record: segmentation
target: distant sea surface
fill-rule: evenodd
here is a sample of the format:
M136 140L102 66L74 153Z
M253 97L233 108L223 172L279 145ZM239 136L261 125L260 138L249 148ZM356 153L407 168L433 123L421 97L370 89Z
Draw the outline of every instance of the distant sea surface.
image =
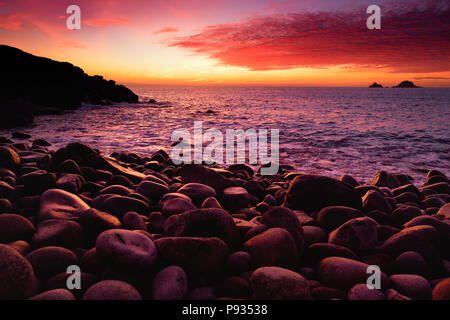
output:
M164 87L157 86L144 88L130 87L144 102L154 98L158 103L120 104L109 106L85 106L75 111L62 115L38 116L32 126L10 130L0 130L0 136L8 137L15 130L30 134L34 138L44 138L57 149L75 141L83 142L99 149L107 155L115 151L134 152L141 155L148 155L159 149L171 150L171 136L174 129L185 128L193 133L194 120L203 120L203 129L216 128L225 133L225 129L280 129L280 156L282 163L293 164L299 171L337 177L344 173L352 175L362 181L369 181L378 170L406 173L415 178L418 183L423 181L424 174L419 170L438 169L450 177L450 88L400 89L260 87Z

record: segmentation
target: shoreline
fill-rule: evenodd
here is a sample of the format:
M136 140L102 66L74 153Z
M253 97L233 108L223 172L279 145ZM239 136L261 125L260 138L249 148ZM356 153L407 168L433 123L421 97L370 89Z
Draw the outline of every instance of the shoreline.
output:
M427 182L422 186L413 185L407 175L379 172L369 185L361 185L351 176L345 175L339 180L323 176L298 174L288 167L281 167L281 172L274 176L261 176L247 165L233 165L225 169L194 165L174 165L165 151L160 151L144 157L124 152L105 157L86 145L75 143L50 153L47 141L37 140L32 144L0 145L0 254L3 264L0 270L0 280L5 284L0 290L0 299L141 299L256 299L312 300L335 299L351 300L444 299L450 296L450 180L437 170L427 172ZM66 268L75 265L81 269L81 290L68 290ZM381 289L371 290L365 284L368 279L367 268L373 265L380 266ZM17 267L22 271L19 277L13 275Z

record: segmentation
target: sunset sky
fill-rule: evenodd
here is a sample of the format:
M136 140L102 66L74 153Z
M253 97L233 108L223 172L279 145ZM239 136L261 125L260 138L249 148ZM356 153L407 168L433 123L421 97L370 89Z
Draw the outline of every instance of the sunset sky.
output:
M450 86L450 5L448 0L395 1L391 0L287 0L283 1L267 0L72 0L0 0L0 43L17 47L33 54L71 63L81 67L90 75L97 74L124 84L239 85L357 86L366 86L376 81L388 87L407 79L423 86ZM366 26L366 8L372 4L380 5L382 12L381 30L368 30ZM76 3L81 9L82 30L68 30L66 26L66 7Z

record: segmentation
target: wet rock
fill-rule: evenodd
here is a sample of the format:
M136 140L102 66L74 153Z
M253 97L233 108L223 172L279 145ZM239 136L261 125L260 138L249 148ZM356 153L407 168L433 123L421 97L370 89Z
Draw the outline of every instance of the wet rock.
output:
M403 274L395 274L390 277L390 281L393 288L401 294L402 294L413 299L426 300L431 298L432 291L430 285L426 279L422 277L417 275Z
M123 224L124 228L131 230L147 230L144 217L135 212L132 212L132 211L125 214L122 219Z
M257 266L275 266L293 269L298 266L299 260L299 256L295 241L289 232L281 228L272 228L246 241L243 245L244 250L250 253L253 263Z
M15 191L13 187L7 183L3 181L0 181L0 197L4 198L9 199L13 198Z
M104 231L111 229L118 229L122 227L120 220L114 216L108 213L99 211L99 210L92 208L79 213L79 222L82 226L84 231L92 236L96 236Z
M126 187L119 185L111 185L105 188L104 188L98 192L98 195L104 195L108 194L115 195L128 196L134 191Z
M31 247L28 243L28 242L21 240L17 240L19 241L15 241L8 244L10 247L14 249L23 256L27 254L30 251Z
M352 219L357 218L362 216L362 213L358 210L352 208L340 206L333 206L329 207L324 207L318 214L316 218L318 223L324 228L329 231L335 230L336 229L346 222Z
M12 248L6 245L0 244L0 299L23 299L28 297L32 294L33 288L34 274L32 266L25 258Z
M365 284L357 284L352 287L348 293L348 299L351 300L384 300L384 294L380 291L376 289L369 289L369 287Z
M231 215L223 209L197 209L169 217L166 222L164 228L166 234L170 236L208 237L217 237L225 241L228 245L232 247L236 245L238 240L238 235L236 226Z
M303 229L301 224L294 212L290 209L285 207L273 207L264 213L262 216L261 222L269 228L281 228L285 229L290 233L296 244L298 252L301 255L303 251L304 243L304 238Z
M68 192L58 189L51 189L46 191L41 195L40 202L40 209L38 215L38 220L55 219L73 219L79 216L80 213L90 208L86 203L77 196Z
M329 234L328 242L334 244L344 246L357 253L361 253L366 252L374 248L377 242L377 228L378 224L373 219L366 217L355 218L346 222L336 230Z
M257 269L252 273L250 281L253 294L253 299L260 300L311 300L310 292L307 280L304 277L297 273L289 270L277 267L264 267Z
M345 174L341 176L339 180L348 184L353 187L359 186L359 182L353 177Z
M63 174L56 182L56 186L57 188L65 190L72 193L78 193L81 189L84 183L84 179L81 175L77 174Z
M252 260L251 256L248 252L242 251L236 251L228 256L226 264L226 269L229 274L237 275L250 270L251 264L251 260Z
M17 168L20 164L21 160L18 154L12 149L8 147L4 146L0 146L0 167L3 168L9 169L13 169Z
M217 194L221 194L223 190L227 187L226 179L220 174L209 168L204 167L200 165L190 164L183 165L179 171L183 184L187 184L196 183L206 185L214 189ZM199 205L204 201L201 201ZM196 201L193 202L197 203Z
M29 253L24 257L30 262L33 267L34 271L39 278L42 279L48 278L59 273L66 272L69 265L78 265L78 259L76 255L71 251L65 248L52 246L40 248Z
M346 292L343 290L332 288L324 287L319 285L311 290L311 296L312 296L314 300L345 300L347 297Z
M157 201L158 200L165 194L170 192L169 188L166 185L151 181L145 180L147 181L142 181L137 187L136 192L143 195L148 198L148 199Z
M83 300L142 300L140 293L131 285L127 282L115 280L104 280L93 285L89 288L83 296Z
M231 298L238 299L248 299L251 295L251 291L249 282L245 278L237 276L231 276L222 281L216 286L215 291L216 295L220 297L225 297L225 299Z
M186 274L182 268L178 266L169 266L157 273L153 281L153 299L158 300L183 300L186 294L188 286Z
M9 243L18 240L30 240L33 235L36 231L34 225L26 218L20 215L14 214L0 214L0 243Z
M232 212L236 212L238 210L242 208L247 208L249 203L249 195L246 189L239 187L231 187L223 190L222 202L225 208Z
M23 184L25 187L25 191L30 195L40 194L46 190L50 189L55 187L56 181L56 175L53 173L49 173L42 170L37 171L22 175L19 179L19 183Z
M411 220L419 216L423 215L423 211L419 208L414 206L403 205L394 210L394 211L390 217L390 218L397 227L401 226Z
M318 270L318 280L323 284L330 287L347 290L357 284L366 283L369 276L367 272L369 265L358 261L340 257L329 257L321 261ZM386 288L388 283L388 277L381 271L381 288Z
M450 203L447 204L441 207L436 215L436 217L442 220L450 220Z
M173 198L166 201L164 201L161 207L162 212L166 217L171 216L176 214L180 214L191 210L195 210L197 208L191 203L193 202L189 199L179 198ZM207 198L210 199L216 199L214 198Z
M388 289L386 292L386 300L412 300L412 299L401 294L395 290L393 289Z
M38 248L42 247L55 246L67 248L75 248L81 246L83 239L82 228L77 222L68 220L58 219L47 219L37 225L37 231L32 240L33 247Z
M446 278L438 283L434 288L432 292L432 296L433 300L450 300L450 278Z
M325 207L334 206L346 206L358 209L361 209L361 199L358 193L349 185L340 181L327 177L311 175L302 175L295 178L292 182L286 195L285 201L286 205L293 209L303 210L308 213L316 211L319 211Z
M314 226L304 226L303 229L305 243L306 247L314 243L320 243L327 242L328 235L327 234L322 228Z
M389 203L384 197L384 196L377 191L375 191L371 190L366 193L362 199L363 203L363 207L362 210L367 213L374 210L378 210L389 214L393 211Z
M107 197L104 203L103 210L116 216L120 218L126 213L130 211L136 212L140 214L147 214L149 210L148 204L141 200L135 198L122 196L118 195L112 195L114 196Z
M399 255L395 260L395 269L396 273L401 274L413 274L420 275L424 277L428 277L428 270L426 262L420 254L414 251L408 251Z
M59 301L66 300L76 300L75 297L69 290L65 289L52 289L54 290L47 291L34 296L28 299L29 300L55 300Z
M0 199L0 214L11 212L13 212L13 205L11 201L7 199Z
M222 207L215 197L209 197L204 200L201 206L201 208L218 208L222 209Z
M158 249L158 254L165 260L169 262L180 266L186 269L196 272L205 272L213 273L221 270L228 255L228 248L225 242L218 238L206 238L184 237L165 237L155 241L155 244Z
M349 249L345 247L329 243L316 243L310 245L305 252L305 259L308 263L315 264L321 261L326 258L331 257L341 257L356 260L358 259L357 255Z
M397 233L400 232L400 229L387 225L378 225L377 228L378 241L383 243L385 241Z
M52 277L43 285L43 290L48 291L58 289L67 289L67 281L69 277L73 276L73 273L64 272L56 275ZM75 289L71 292L78 298L81 298L82 296L88 288L98 281L95 275L89 273L81 272L80 275L80 289Z
M190 197L194 204L199 207L207 197L216 197L216 192L213 188L203 184L197 183L190 183L186 184L177 191Z
M395 176L384 171L380 171L379 173L378 171L371 183L373 185L375 185L379 187L383 187L384 186L393 189L400 187L400 184L398 180Z
M153 268L157 261L157 250L152 240L145 236L137 232L126 230L116 229L112 229L103 232L97 238L95 247L96 247L98 255L106 262L121 270L133 272L148 272Z

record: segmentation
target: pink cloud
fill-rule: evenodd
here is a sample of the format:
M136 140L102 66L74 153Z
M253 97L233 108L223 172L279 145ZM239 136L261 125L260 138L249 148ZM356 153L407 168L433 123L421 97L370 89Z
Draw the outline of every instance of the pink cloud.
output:
M278 70L305 67L319 68L340 65L356 67L386 67L396 72L433 72L450 70L450 10L448 6L440 6L441 0L428 0L417 5L412 3L393 10L388 7L382 7L382 30L367 30L365 8L357 11L325 12L306 12L254 18L238 23L215 25L204 28L202 32L191 36L177 38L168 45L185 49L197 54L206 55L222 64L243 67L253 70Z
M90 26L102 27L107 26L115 26L126 25L132 23L133 21L129 19L125 18L100 18L96 19L82 20L83 25Z
M180 29L169 27L165 27L167 28L163 28L158 30L152 33L154 34L167 33L178 32L179 30Z
M22 27L23 23L18 15L11 14L13 15L0 15L0 28L11 31L18 31L22 29Z

